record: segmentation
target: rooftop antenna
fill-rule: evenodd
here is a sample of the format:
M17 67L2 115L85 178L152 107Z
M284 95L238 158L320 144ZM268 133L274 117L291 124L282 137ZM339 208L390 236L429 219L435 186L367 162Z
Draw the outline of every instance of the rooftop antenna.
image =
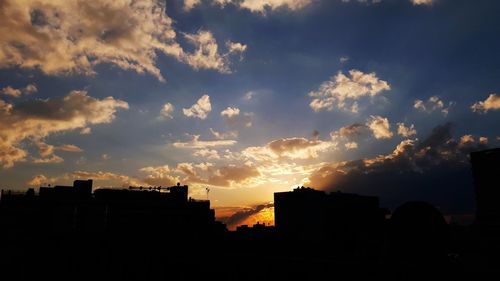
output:
M206 187L207 200L209 200L209 196L210 188L208 187Z

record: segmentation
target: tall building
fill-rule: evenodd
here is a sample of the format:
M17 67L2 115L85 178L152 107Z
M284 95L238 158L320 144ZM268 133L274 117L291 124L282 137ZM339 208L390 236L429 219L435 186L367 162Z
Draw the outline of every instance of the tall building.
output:
M384 214L383 210L379 208L379 197L364 196L353 194L338 192L327 193L307 187L299 187L289 192L279 192L274 194L275 214L275 225L277 233L284 236L292 239L305 240L323 240L338 241L346 245L353 244L361 245L365 241L372 239L376 236L384 220Z
M500 173L500 148L487 150L470 153L476 198L476 221L483 235L494 237L500 235L500 206L499 202L500 198L500 183L499 179Z

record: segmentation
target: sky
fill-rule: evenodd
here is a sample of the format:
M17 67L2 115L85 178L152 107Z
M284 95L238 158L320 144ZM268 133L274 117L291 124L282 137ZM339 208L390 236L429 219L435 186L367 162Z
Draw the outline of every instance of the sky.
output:
M262 217L269 217L274 192L285 191L304 185L328 191L340 191L379 196L383 207L393 208L409 200L426 200L447 214L469 214L475 209L468 152L500 146L500 94L500 4L495 1L433 0L186 0L158 1L147 0L93 1L7 0L0 4L0 188L20 190L47 184L69 184L75 179L94 179L94 187L169 186L179 182L190 185L190 197L210 200L218 215L236 223L263 210Z

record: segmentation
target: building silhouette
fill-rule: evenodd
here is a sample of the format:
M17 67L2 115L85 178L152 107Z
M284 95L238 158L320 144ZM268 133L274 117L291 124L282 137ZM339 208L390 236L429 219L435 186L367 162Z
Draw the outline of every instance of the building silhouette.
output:
M288 192L279 192L274 194L275 218L275 225L277 234L287 239L298 241L326 241L330 251L338 253L344 253L351 252L355 253L372 251L379 247L382 236L382 229L385 219L385 210L379 207L379 198L339 192L328 193L303 186Z
M439 210L428 203L415 201L404 203L391 214L379 206L379 197L337 192L328 193L308 187L300 187L287 192L274 193L275 227L258 223L252 226L240 226L234 231L228 231L223 223L217 222L209 201L190 199L188 186L179 184L167 187L92 188L93 180L75 180L72 186L41 186L38 192L31 188L24 192L2 191L0 201L0 280L88 280L97 279L120 280L181 280L204 279L231 280L314 280L323 279L356 280L379 277L391 280L426 279L437 271L436 278L453 279L464 276L481 277L481 273L498 274L500 267L498 255L500 235L500 191L496 177L500 174L500 148L470 153L477 204L477 217L475 226L448 225Z
M474 185L476 197L476 220L481 236L485 239L500 245L500 206L499 202L500 198L500 186L498 178L500 174L500 148L493 149L474 152L470 153L470 159L472 166L472 170L474 181Z
M385 253L390 260L397 263L428 264L442 263L447 254L449 243L449 228L441 212L427 202L414 201L412 202L407 202L395 209L389 220L386 235Z
M188 197L188 186L179 184L169 187L130 187L129 189L101 188L92 192L92 180L75 180L73 186L66 186L40 187L38 197L31 188L24 194L2 191L0 215L0 224L13 232L29 229L33 231L44 229L45 231L57 233L72 232L92 233L107 232L120 232L162 235L164 237L179 237L183 239L202 239L224 231L226 226L215 220L215 213L208 200L195 200Z

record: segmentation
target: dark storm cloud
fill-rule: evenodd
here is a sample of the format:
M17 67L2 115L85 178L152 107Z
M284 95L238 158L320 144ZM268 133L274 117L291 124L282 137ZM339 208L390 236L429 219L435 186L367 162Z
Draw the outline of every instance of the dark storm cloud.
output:
M410 200L422 200L427 201L439 207L444 212L451 213L472 211L474 207L473 185L468 155L472 151L487 148L484 144L479 143L468 137L464 137L459 141L452 139L452 123L445 124L435 127L430 136L421 142L406 140L401 142L392 153L378 156L374 158L328 164L313 172L309 179L309 185L329 191L338 190L356 193L380 196L383 206L392 208Z

